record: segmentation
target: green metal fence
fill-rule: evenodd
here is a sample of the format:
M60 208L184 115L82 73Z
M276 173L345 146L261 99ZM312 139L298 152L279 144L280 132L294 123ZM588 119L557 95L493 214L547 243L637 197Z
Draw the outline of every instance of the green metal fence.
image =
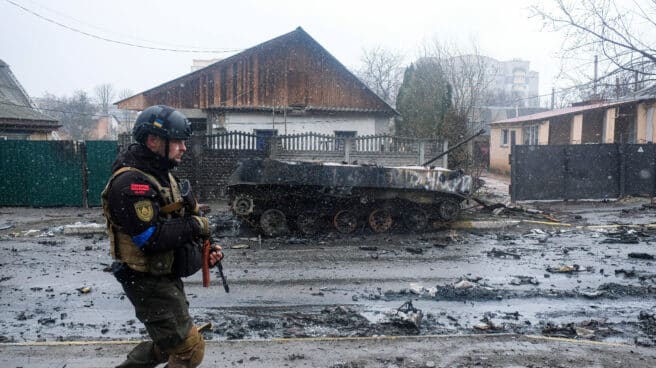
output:
M100 204L100 194L105 183L109 177L112 163L116 156L117 144L113 141L94 141L84 142L62 141L39 141L7 140L0 142L0 206L96 206Z
M101 206L101 194L111 174L111 165L116 157L117 151L117 141L86 141L86 150L88 201L89 206Z

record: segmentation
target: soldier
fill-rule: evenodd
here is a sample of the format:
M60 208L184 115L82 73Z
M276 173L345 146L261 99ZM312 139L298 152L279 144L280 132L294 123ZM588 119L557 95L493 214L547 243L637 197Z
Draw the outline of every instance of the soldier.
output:
M185 141L191 137L191 124L183 114L167 106L157 105L145 109L138 117L132 132L136 142L120 153L113 165L113 173L102 195L103 209L107 223L112 257L116 260L112 266L114 275L121 284L135 310L137 318L144 324L152 341L141 342L130 352L120 368L153 367L168 362L168 368L187 367L197 367L203 359L205 343L189 315L188 304L181 278L197 272L201 267L201 252L198 241L210 237L210 225L208 219L200 215L198 204L192 195L183 197L177 180L169 171L179 163L186 150ZM215 246L210 253L210 267L224 258L220 247Z

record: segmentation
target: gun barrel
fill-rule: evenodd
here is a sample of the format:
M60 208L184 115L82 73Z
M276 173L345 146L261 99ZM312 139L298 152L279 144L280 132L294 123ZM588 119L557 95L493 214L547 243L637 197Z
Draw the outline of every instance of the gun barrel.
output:
M462 141L445 151L439 154L430 160L423 163L422 166L426 166L443 156L454 150L478 136L484 133L485 131L486 130L482 129L478 131L478 132Z
M229 293L229 287L227 283L227 281L223 272L222 262L221 264L220 260L217 265L220 277L221 277L222 282L224 289L226 293Z

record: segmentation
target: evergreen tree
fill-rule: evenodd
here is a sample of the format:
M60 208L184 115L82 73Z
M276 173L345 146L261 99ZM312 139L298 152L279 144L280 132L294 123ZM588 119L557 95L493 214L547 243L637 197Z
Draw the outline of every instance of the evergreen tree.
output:
M445 133L445 117L451 105L451 88L448 84L439 62L425 58L419 60L416 65L412 64L406 69L397 99L397 109L402 116L395 122L397 135L422 138L443 138Z

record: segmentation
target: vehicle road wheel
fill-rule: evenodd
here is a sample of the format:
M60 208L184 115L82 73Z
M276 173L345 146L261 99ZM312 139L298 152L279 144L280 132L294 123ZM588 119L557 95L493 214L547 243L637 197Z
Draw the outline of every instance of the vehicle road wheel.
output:
M460 204L458 201L451 199L446 199L441 202L439 206L439 210L438 211L441 218L445 221L450 221L456 218L460 210Z
M254 206L253 198L251 196L242 194L237 196L232 203L232 209L234 213L241 216L245 216L250 214L253 212Z
M417 208L413 208L403 212L403 221L405 226L408 230L415 231L419 231L423 230L427 227L428 223L428 217L426 213L423 209Z
M288 231L287 222L285 214L281 211L277 209L268 209L263 212L260 218L259 222L262 230L265 235L273 237L278 236L284 234Z
M357 218L353 211L345 210L341 210L336 213L333 219L333 224L337 231L341 233L352 233L356 229L357 225Z
M391 212L387 209L375 209L369 214L368 221L369 225L371 229L375 232L380 233L384 232L390 229L393 223Z
M319 227L319 220L316 213L308 212L304 212L299 215L296 220L296 226L299 232L304 235L312 235L316 234Z

